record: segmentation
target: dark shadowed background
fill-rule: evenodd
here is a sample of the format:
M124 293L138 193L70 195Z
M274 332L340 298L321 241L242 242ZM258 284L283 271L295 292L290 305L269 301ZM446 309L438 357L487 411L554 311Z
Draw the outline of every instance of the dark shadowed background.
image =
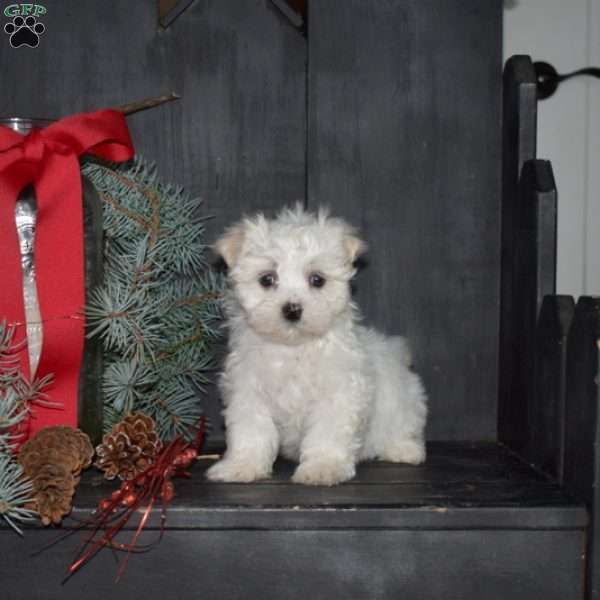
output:
M46 27L38 48L11 48L7 35L0 31L0 116L60 117L76 112L113 106L174 90L182 99L128 118L138 153L157 162L162 177L185 186L189 192L203 199L204 212L211 215L208 242L242 214L262 210L270 214L277 208L303 199L310 208L325 203L360 228L370 247L367 266L357 277L357 297L369 324L408 336L430 397L429 439L480 439L496 437L499 269L501 2L410 0L403 2L384 0L321 0L310 3L306 38L267 0L196 0L167 30L158 30L156 4L148 0L66 0L49 3L42 20ZM218 402L214 394L208 401L210 414L218 414Z

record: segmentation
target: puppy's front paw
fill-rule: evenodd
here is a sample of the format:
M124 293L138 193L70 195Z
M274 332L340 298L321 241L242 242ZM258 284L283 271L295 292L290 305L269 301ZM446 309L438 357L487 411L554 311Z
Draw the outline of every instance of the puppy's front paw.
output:
M353 478L355 474L355 466L353 462L329 457L318 458L301 463L297 468L292 478L295 483L299 483L307 485L318 485L331 486Z
M423 443L411 440L393 443L387 445L384 451L380 456L381 460L399 463L404 463L416 465L423 463L426 457L426 451Z
M270 477L270 470L247 460L233 459L229 459L225 458L213 465L206 473L206 477L211 481L232 482L250 482Z

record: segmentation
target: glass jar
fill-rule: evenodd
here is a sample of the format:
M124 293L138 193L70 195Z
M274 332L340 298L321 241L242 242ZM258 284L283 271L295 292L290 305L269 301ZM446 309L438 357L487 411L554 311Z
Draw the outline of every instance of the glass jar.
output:
M19 241L23 276L23 290L30 369L33 379L39 363L43 342L43 324L41 320L36 281L35 265L34 261L37 205L33 185L27 185L20 194L15 206L15 221ZM102 436L103 401L101 391L102 365L102 345L98 338L85 338L79 385L78 418L79 427L89 435L93 444L99 443ZM103 283L103 221L101 200L92 183L82 175L83 224L84 238L85 297L87 302L93 288ZM44 128L53 122L51 119L14 118L0 118L0 125L5 126L23 135L27 135L33 128Z

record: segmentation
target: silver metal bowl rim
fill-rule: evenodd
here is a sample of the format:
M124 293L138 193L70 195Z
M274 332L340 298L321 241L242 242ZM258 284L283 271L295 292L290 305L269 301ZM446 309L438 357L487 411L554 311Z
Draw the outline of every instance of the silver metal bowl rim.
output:
M0 123L21 123L25 124L32 123L51 123L55 121L55 119L48 118L44 118L12 117L0 117Z
M36 129L43 129L52 124L56 120L44 118L12 117L0 117L0 126L2 126L12 130L22 135L27 135Z

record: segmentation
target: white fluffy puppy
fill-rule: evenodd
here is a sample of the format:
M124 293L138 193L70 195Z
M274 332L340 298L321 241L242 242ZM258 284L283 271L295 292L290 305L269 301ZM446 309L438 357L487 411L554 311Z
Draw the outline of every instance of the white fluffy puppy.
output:
M227 449L223 458L206 472L209 479L217 481L246 482L269 477L278 453L299 463L293 477L294 482L317 485L332 485L353 478L357 461L372 458L415 464L425 461L424 429L427 409L425 392L418 376L409 369L410 357L402 337L385 337L358 324L359 314L351 299L350 281L355 273L354 261L366 247L348 224L321 211L315 216L299 208L284 211L273 221L260 215L233 226L215 245L229 267L230 293L227 305L230 350L220 384L225 406Z

